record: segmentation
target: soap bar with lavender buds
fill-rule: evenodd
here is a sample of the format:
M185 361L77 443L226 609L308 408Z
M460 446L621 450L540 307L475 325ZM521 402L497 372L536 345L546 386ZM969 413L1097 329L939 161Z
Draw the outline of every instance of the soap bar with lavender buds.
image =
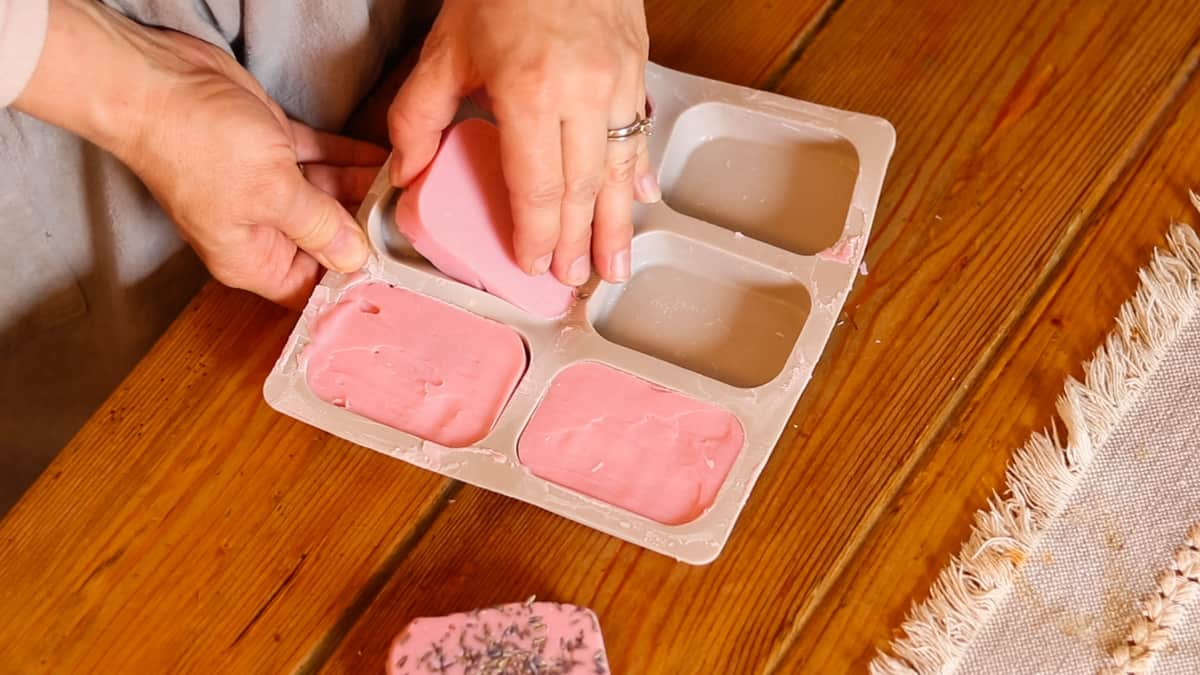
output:
M606 675L610 674L598 620L592 610L567 604L529 601L440 617L415 619L393 642L387 664L388 675L416 675L434 673L441 675Z

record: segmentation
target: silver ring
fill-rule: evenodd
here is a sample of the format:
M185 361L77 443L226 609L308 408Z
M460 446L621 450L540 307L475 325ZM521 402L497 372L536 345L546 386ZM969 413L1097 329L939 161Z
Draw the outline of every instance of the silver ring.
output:
M307 178L306 173L306 168L304 163L299 162L298 161L296 165L303 177Z
M612 141L623 141L639 135L651 136L653 128L653 119L648 117L643 117L639 114L633 123L616 129L609 129L607 132L607 140Z

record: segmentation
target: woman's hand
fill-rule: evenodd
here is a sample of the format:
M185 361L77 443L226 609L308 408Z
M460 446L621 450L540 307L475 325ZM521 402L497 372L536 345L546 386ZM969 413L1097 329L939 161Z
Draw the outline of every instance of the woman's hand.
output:
M369 144L318 131L287 118L256 81L228 55L212 46L176 32L160 35L177 61L173 66L180 81L149 104L152 119L126 154L126 161L143 180L217 279L231 286L247 289L284 305L302 305L321 271L317 265L343 272L358 271L369 255L363 232L347 209L362 201L387 152Z
M607 140L607 129L628 126L646 109L644 78L648 44L642 0L561 0L551 3L528 0L446 0L413 72L396 97L388 117L395 158L392 165L392 181L405 186L429 164L464 95L485 87L500 130L503 171L510 190L515 229L514 249L518 263L531 275L551 271L566 284L580 285L589 278L592 264L607 281L622 282L630 276L631 211L634 197L647 203L659 199L659 188L649 168L643 136L620 142Z
M113 152L141 178L218 280L292 307L303 305L320 272L319 264L347 273L361 268L369 252L363 233L342 204L352 205L362 200L387 152L372 145L320 132L288 119L247 71L221 49L180 33L142 27L92 1L53 0L47 42L33 79L16 103L18 108L78 133Z

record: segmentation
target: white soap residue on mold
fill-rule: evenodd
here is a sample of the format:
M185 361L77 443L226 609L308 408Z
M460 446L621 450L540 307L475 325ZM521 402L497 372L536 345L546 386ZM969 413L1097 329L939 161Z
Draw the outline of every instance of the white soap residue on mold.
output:
M791 390L798 387L802 388L806 386L811 376L806 367L798 367L791 370L787 383L783 386L785 390Z
M860 262L859 271L860 276L868 276L869 274L868 267L866 261Z
M845 298L847 294L847 290L839 290L826 300L814 283L814 288L817 292L813 296L813 305L818 309L830 315L835 317L839 315L844 304Z
M565 325L555 337L553 349L555 353L561 353L566 352L569 348L570 344L579 332L580 330L577 326Z
M452 451L470 457L480 457L491 460L492 462L500 464L509 464L509 458L503 453L494 449L482 446L470 446L472 447L460 448Z
M394 252L379 244L383 228L394 227L387 202L394 201L395 190L382 190L360 214L377 252L368 261L364 277L384 281L424 295L431 295L519 330L531 357L504 412L483 442L490 448L451 449L421 442L315 400L295 359L280 359L265 392L269 402L282 411L348 439L420 466L539 506L625 540L693 564L709 563L724 545L758 475L770 456L776 424L786 426L795 399L811 377L812 362L820 356L825 330L806 331L799 337L769 328L760 337L777 350L785 341L796 340L782 372L764 386L734 391L727 384L699 375L675 381L692 398L729 403L753 430L711 508L691 524L667 527L633 516L622 509L535 478L521 465L515 446L557 371L573 362L605 359L617 350L596 338L583 297L570 318L551 326L529 324L524 317L427 268L415 254ZM846 138L862 161L840 239L821 253L808 248L791 265L750 245L743 228L729 227L722 235L729 251L748 247L741 256L782 269L790 282L810 290L811 314L806 320L822 328L846 322L841 303L856 274L868 273L862 262L889 147L880 133L864 133L856 115L679 74L650 65L647 75L662 133L650 141L655 165L664 165L664 192L678 200L679 177L669 158L685 158L696 146L722 139L772 143L798 137L804 141L830 134ZM669 326L685 313L694 313L686 295L662 301L644 320ZM723 198L742 210L771 201L755 190L736 187ZM334 302L351 278L330 273L314 300ZM302 315L285 352L303 353L310 322ZM665 372L665 365L635 360L622 363L636 373ZM701 313L699 332L725 332L725 324ZM736 156L716 156L713 169L729 159L727 172L745 169ZM596 477L612 470L612 460L601 467L597 458L581 467L584 473L596 466ZM761 118L765 124L742 127L747 112ZM689 258L689 247L682 246L666 257ZM849 159L847 154L828 164L834 172ZM717 197L703 195L697 208L707 208ZM694 110L690 124L680 126L681 115ZM621 286L600 291L621 297ZM615 296L600 297L610 311ZM375 181L380 186L388 185L385 171ZM638 302L649 308L653 294ZM315 316L321 302L307 313ZM704 468L714 458L702 457Z

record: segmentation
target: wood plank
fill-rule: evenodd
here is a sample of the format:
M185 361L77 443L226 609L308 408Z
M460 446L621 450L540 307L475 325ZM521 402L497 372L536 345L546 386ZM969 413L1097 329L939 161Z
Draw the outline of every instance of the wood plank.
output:
M280 351L295 317L252 297L211 284L204 291L0 525L0 672L177 672L186 666L210 672L243 672L274 663L280 670L298 665L418 523L422 513L439 504L445 482L438 477L342 441L271 412L262 400L261 384Z
M781 88L789 94L891 118L901 141L869 256L871 270L848 302L848 313L722 558L706 569L680 565L537 510L469 488L441 515L329 662L328 672L354 672L378 666L388 640L409 618L537 595L596 607L604 623L616 672L638 672L652 661L657 672L750 672L769 670L875 518L888 503L944 416L953 411L1082 225L1150 132L1156 116L1176 94L1176 78L1197 36L1200 6L1184 1L1156 3L964 2L911 3L847 0L809 46Z
M768 80L786 67L800 45L807 40L836 4L833 0L745 0L737 3L726 0L701 0L694 2L682 2L678 0L646 0L645 4L651 40L651 59L664 65L702 76L748 86Z
M951 422L811 620L802 630L779 672L860 672L900 623L912 600L923 599L933 579L969 534L970 514L986 505L987 494L1004 489L1004 469L1013 451L1033 433L1054 423L1053 408L1067 376L1083 378L1082 365L1114 327L1114 315L1137 287L1137 273L1150 259L1170 221L1198 222L1187 200L1187 188L1200 185L1200 156L1182 149L1200 147L1200 79L1194 79L1170 123L1129 177L1115 189L1038 301L1027 313L960 412Z
M296 317L247 296L212 285L205 290L0 526L0 672L206 672L281 671L318 665L325 655L457 485L278 416L262 402L260 387ZM769 36L739 46L736 64L715 46L701 59L689 44L697 33L707 45L742 38L769 8L769 3L726 4L710 2L694 17L681 9L688 3L654 0L649 11L651 29L663 64L736 79L767 71L825 2L813 0L790 5L771 15Z

